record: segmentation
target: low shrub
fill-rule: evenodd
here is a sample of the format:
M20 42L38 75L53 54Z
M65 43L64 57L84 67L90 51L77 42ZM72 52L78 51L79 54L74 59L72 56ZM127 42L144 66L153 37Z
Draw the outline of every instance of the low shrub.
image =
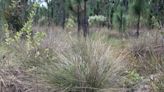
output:
M101 15L96 15L94 16L90 16L88 20L90 26L96 26L100 25L101 26L105 26L105 23L107 18Z

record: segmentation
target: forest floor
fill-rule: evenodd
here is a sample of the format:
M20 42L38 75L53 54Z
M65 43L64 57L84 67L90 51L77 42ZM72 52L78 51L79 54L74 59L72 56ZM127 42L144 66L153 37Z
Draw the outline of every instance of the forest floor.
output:
M163 92L164 90L164 36L162 30L151 30L143 29L139 38L134 37L133 32L126 32L126 34L122 34L116 31L115 30L111 31L105 28L92 28L89 37L85 38L81 37L77 37L76 29L70 29L73 31L65 31L60 28L56 27L34 27L33 30L41 32L46 32L46 36L44 37L39 45L32 45L33 47L29 49L29 46L26 46L23 41L8 45L7 46L5 42L1 42L0 47L0 92Z

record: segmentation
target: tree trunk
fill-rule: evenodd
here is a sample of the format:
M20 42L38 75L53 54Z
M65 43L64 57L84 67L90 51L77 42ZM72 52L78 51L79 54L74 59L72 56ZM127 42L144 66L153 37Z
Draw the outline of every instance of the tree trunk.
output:
M139 13L138 17L137 24L136 36L139 37L140 33L139 34L140 26L140 17L141 17Z
M81 26L80 19L80 2L78 2L77 11L77 20L78 26L77 31L78 29L78 35L80 35Z
M120 28L119 28L121 33L123 33L123 10L121 8L121 10L120 13L121 11L120 18L121 16L120 21Z
M84 0L84 23L83 30L84 32L83 33L84 37L86 37L88 33L88 26L87 13L87 0Z
M65 0L62 0L62 5L63 3L62 8L62 14L63 12L62 19L62 27L64 30L65 26L65 21L66 17L65 4Z
M123 0L123 4L125 7L127 13L128 11L128 4L129 4L128 0Z
M150 15L149 13L148 20L148 27L149 29L153 29L154 27L152 19L153 16L151 15L152 13L152 11Z
M94 12L96 15L99 15L100 11L100 2L99 1L95 1L96 3L96 8Z
M113 29L113 20L114 8L112 7L110 14L110 19L111 29Z
M107 24L108 30L110 28L110 24L109 17L110 13L109 15L109 11L108 9L107 11ZM109 5L108 4L108 8L109 10Z
M48 22L48 26L50 26L50 12L48 10L50 9L50 5L47 1L48 8L47 12Z
M50 23L54 22L54 12L53 5L51 5L51 10L50 21L49 19Z
M110 27L109 16L107 18L107 27L109 30Z

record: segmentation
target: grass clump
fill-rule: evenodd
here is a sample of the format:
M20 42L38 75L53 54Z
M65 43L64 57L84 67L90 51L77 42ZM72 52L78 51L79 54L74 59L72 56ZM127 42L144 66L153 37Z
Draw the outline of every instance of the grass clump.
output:
M52 85L57 89L61 91L72 92L96 92L102 89L110 88L114 87L115 88L119 87L120 78L122 73L125 68L125 65L123 61L123 57L116 57L113 55L109 45L105 43L98 40L95 41L87 39L77 39L69 37L67 39L68 41L64 44L60 42L59 43L57 42L50 45L52 46L48 48L46 44L46 49L43 48L45 46L41 46L42 50L38 50L38 53L41 53L36 57L32 57L30 58L35 58L31 60L37 61L35 59L40 62L39 63L35 63L39 73L38 74L45 80ZM30 56L34 56L36 55L32 55ZM63 39L62 36L61 39ZM39 52L42 51L43 50L43 52Z
M154 92L163 92L164 89L162 88L163 86L163 80L164 68L163 70L164 64L164 45L163 36L158 32L154 32L150 31L152 32L145 32L142 36L137 39L132 39L130 43L130 49L131 55L130 59L131 61L132 69L135 69L138 74L142 76L142 79L140 83L136 85L139 85L143 87L145 85L149 86L149 90L150 89Z
M151 74L159 72L164 70L161 68L164 66L163 62L164 60L163 55L164 57L164 52L163 54L164 48L162 35L157 32L147 32L143 34L139 39L135 39L131 40L130 46L130 50L133 56L134 56L133 61L134 59L135 63L134 65L138 67L137 69L141 72L143 73L141 74Z

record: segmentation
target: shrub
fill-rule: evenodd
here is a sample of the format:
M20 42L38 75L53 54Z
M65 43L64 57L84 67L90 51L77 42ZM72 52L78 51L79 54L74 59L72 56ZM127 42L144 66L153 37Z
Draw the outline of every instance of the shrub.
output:
M71 17L66 20L66 24L65 25L67 29L75 27L76 23L75 25L74 17Z
M90 16L88 22L89 20L89 25L92 26L96 26L101 25L101 26L105 25L106 19L107 18L101 15L96 15L94 16Z
M132 71L127 71L127 73L125 77L124 76L125 80L124 78L124 83L127 87L128 88L132 88L142 81L143 79L142 75L141 77L140 74L138 74L136 70L130 70Z

